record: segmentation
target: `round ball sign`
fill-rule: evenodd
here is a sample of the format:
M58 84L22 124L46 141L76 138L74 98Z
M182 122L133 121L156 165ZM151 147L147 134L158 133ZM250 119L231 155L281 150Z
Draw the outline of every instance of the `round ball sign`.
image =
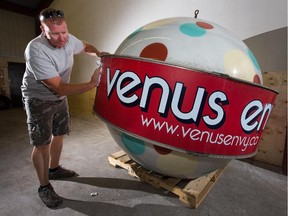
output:
M206 21L190 18L171 18L150 23L131 34L119 47L114 55L104 56L102 60L102 70L101 83L97 90L94 109L96 113L107 125L117 144L125 150L129 156L148 169L167 175L184 178L194 178L216 169L228 163L230 159L249 157L255 154L260 137L272 109L277 92L261 86L262 80L261 72L256 60L252 53L243 42L237 39L228 31L217 25Z

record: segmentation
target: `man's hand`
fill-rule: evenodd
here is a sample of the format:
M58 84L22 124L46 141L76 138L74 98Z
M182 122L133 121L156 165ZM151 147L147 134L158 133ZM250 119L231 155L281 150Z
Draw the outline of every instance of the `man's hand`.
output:
M101 77L102 69L101 67L98 67L94 72L91 78L90 83L91 83L95 86L99 86Z
M108 52L100 52L99 57L101 57L105 55L110 55L110 53Z
M111 53L107 52L100 52L96 47L92 45L87 42L83 41L84 46L84 50L83 51L87 54L93 56L100 57L100 58L104 55L108 55Z

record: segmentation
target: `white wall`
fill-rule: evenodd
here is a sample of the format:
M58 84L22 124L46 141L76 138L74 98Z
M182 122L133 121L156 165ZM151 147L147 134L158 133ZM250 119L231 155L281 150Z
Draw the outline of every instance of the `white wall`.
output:
M283 27L287 26L287 0L186 0L93 0L73 0L73 5L71 0L55 0L52 6L57 8L61 8L65 11L67 20L70 24L70 31L79 37L87 40L93 43L102 50L107 50L113 53L123 40L131 33L143 25L161 18L184 16L194 17L194 11L199 8L200 12L198 18L214 22L226 28L243 40L252 36ZM71 5L66 3L71 1Z
M237 36L242 40L262 33L287 26L287 0L184 0L88 0L54 0L52 7L64 10L69 26L69 31L80 39L85 40L95 45L99 50L114 53L117 48L126 37L140 27L150 22L160 19L170 17L187 16L194 17L195 10L199 9L200 12L197 18L211 21L226 28ZM94 58L80 56L76 57L74 70L81 71L81 73L73 73L72 77L72 81L86 81L96 66Z

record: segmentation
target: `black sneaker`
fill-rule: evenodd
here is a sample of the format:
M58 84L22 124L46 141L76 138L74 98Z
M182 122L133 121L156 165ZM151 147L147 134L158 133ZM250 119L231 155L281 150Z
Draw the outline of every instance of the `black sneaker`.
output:
M57 170L53 172L49 171L49 179L54 179L69 178L75 176L76 173L74 171L62 168L60 165Z
M55 208L59 206L63 203L63 199L55 193L54 189L53 189L52 185L48 185L50 186L38 190L38 194L40 198L47 207L51 208Z

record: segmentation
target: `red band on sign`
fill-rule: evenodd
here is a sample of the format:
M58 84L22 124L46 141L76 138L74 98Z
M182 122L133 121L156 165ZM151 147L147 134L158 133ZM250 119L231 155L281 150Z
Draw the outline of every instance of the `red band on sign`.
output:
M152 142L166 148L205 154L228 156L242 156L255 154L264 127L271 112L277 93L267 88L219 75L188 69L154 61L115 56L107 56L102 58L103 64L101 82L97 90L94 109L97 115L108 124L128 133Z

